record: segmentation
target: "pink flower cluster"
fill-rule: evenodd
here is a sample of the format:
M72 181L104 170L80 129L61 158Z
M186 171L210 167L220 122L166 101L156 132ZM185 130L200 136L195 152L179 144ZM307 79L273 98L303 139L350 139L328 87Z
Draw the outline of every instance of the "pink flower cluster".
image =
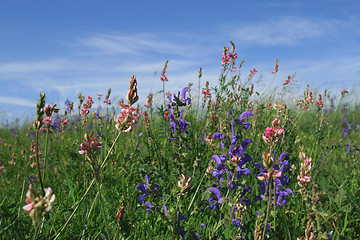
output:
M85 115L89 114L89 110L92 106L92 105L94 102L90 96L88 96L88 98L83 105L81 110L81 114L84 115Z
M90 136L86 133L84 139L87 140L83 142L80 144L81 150L78 152L81 154L85 154L83 153L87 152L91 154L95 153L101 150L102 146L102 142L97 142L97 138L93 137L91 133Z
M305 153L301 152L299 156L302 161L303 159L303 162L301 164L300 171L300 175L297 176L297 179L299 183L301 186L310 182L311 182L312 179L310 175L309 177L309 174L312 169L311 163L312 159L313 158L307 158L305 155Z
M248 74L251 76L253 76L259 71L255 68L251 69L253 70L250 69L250 73Z
M116 123L115 127L120 131L127 132L131 132L138 122L137 119L139 118L138 109L132 106L128 106L123 104L120 102L118 103L123 106L120 112L114 119L114 120Z
M276 118L272 121L272 127L267 127L265 131L264 132L264 136L262 136L262 138L265 142L269 144L273 144L277 142L281 137L281 136L284 131L284 129L282 125L280 128L276 128L280 126L280 120Z
M26 199L25 201L27 205L23 206L23 210L30 212L29 215L32 219L34 224L36 224L40 223L42 217L45 213L50 211L54 202L55 202L55 196L56 195L52 194L52 190L49 186L49 188L44 188L45 195L44 197L40 196L40 194L33 189L32 185L30 185L28 191L26 195Z
M188 190L189 188L190 190L191 186L189 183L191 181L191 177L189 177L186 181L186 178L184 174L181 174L181 177L179 181L178 182L178 186L180 189L180 193L177 195L180 196L186 194Z
M235 51L235 45L231 42L232 45L231 52L229 52L229 48L228 47L224 47L224 49L222 59L222 68L224 71L229 67L227 66L231 65L230 70L230 72L232 72L236 71L235 62L235 61L237 58L237 53L233 52Z
M166 81L167 83L168 79L166 76L166 72L168 61L166 61L162 72L161 75L161 79L160 77L161 81L165 82L163 81Z

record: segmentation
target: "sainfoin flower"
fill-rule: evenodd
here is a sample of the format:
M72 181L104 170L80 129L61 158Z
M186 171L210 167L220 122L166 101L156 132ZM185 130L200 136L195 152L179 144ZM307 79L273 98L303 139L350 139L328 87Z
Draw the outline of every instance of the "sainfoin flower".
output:
M40 194L34 190L31 184L30 183L29 189L26 195L26 200L24 201L28 204L22 208L26 211L30 212L29 215L32 220L34 225L40 224L41 218L45 213L50 211L54 202L55 202L55 196L56 195L52 194L52 190L50 187L44 189L45 195L44 197L40 196Z

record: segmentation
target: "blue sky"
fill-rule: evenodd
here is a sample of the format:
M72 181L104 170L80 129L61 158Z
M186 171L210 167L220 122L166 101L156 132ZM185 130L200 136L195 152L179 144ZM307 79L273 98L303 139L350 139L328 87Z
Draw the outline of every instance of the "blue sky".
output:
M235 43L239 61L246 60L240 72L245 78L251 68L257 68L265 84L271 81L275 60L279 58L279 70L276 81L280 84L288 75L296 72L297 90L301 93L307 84L316 89L353 89L360 81L360 2L356 0L268 1L113 1L68 0L58 1L0 1L0 117L11 119L35 112L35 105L41 91L46 93L47 103L63 107L66 98L76 102L78 91L96 98L97 93L105 93L112 87L112 99L117 100L126 95L131 75L137 76L141 103L145 102L147 94L151 91L155 93L163 87L159 78L165 61L169 60L167 75L169 81L165 87L172 91L177 91L191 82L197 85L198 68L203 67L203 85L208 79L213 87L216 84L220 71L223 46L230 46L230 40Z

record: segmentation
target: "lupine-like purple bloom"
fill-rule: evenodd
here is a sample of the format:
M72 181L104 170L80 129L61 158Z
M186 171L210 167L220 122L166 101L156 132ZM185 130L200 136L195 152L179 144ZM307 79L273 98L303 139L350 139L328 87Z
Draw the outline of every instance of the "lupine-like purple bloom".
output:
M232 219L231 220L234 226L239 227L241 223L241 220L239 219L235 219L235 213L237 209L237 207L232 207L231 210Z
M186 87L182 89L181 94L181 100L180 97L180 90L177 95L173 94L174 98L172 100L170 95L168 95L169 103L168 107L175 106L185 106L190 104L191 103L191 99L190 98L186 98L186 93L190 88L188 87ZM171 101L173 100L174 102Z
M242 113L239 118L238 121L239 124L242 124L244 129L249 129L250 125L250 123L248 122L244 122L245 118L250 117L248 116L253 116L253 115L250 111L246 111Z
M281 189L283 186L280 179L274 179L276 192L277 197L276 204L279 208L280 210L288 201L289 200L284 197L288 195L291 194L292 194L292 190L288 188L284 189L286 190L281 190Z
M170 107L169 109L171 113L169 113L169 119L171 120L169 123L169 125L172 130L171 135L171 139L168 140L172 141L175 140L174 135L177 128L177 124L180 127L181 131L187 134L188 133L186 129L187 126L191 124L190 123L182 119L182 116L184 112L184 109L181 110L179 120L176 120L174 114L174 110Z
M186 128L189 124L190 126L190 123L185 121L185 120L182 119L182 116L184 112L184 109L182 109L180 113L179 122L179 126L181 127L181 131L187 134L188 132L187 133Z
M146 183L147 184L141 184L137 185L136 189L138 189L142 191L143 193L143 195L138 196L138 201L141 203L143 203L146 196L148 196L147 189L148 191L149 180L147 175L145 175Z
M212 187L208 190L213 194L212 198L211 196L208 202L208 203L210 207L210 202L215 202L214 203L213 208L214 209L218 206L214 206L214 205L221 204L224 202L224 199L223 199L219 190L220 189L214 188L216 187ZM216 197L216 198L214 197L215 195ZM217 197L217 201L216 199ZM210 200L211 198L211 201Z
M166 205L162 205L162 207L165 213L164 214L166 217L167 213L167 209Z
M150 212L152 207L153 207L151 203L150 202L146 202L144 205L148 206L150 208L146 209L147 214L148 213Z
M246 193L252 189L248 186L245 186L242 193L240 197L240 201L239 201L240 203L245 202L245 205L248 206L251 204L251 200L246 199L244 200L243 198Z
M222 175L227 171L226 169L226 165L221 162L224 162L226 160L226 156L223 154L224 155L220 155L220 157L216 155L214 155L210 158L213 160L218 164L216 168L214 168L212 173L215 178L216 176L219 180L220 184L221 187L221 183L224 179L224 177Z
M239 179L243 175L248 175L250 174L250 170L247 168L242 168L244 164L250 161L251 161L251 157L249 155L245 154L240 160L237 167L236 168L237 174L236 178Z
M228 176L228 186L230 191L234 190L237 186L238 185L232 184L232 173L233 172L229 171Z
M220 139L220 140L224 139L224 137L221 133L217 132L213 134L212 138L215 139Z
M257 183L260 185L261 189L261 195L255 196L255 201L257 201L261 200L265 198L266 187L265 184L267 184L268 181L266 179L265 181L261 181Z
M195 231L195 236L196 236L198 240L203 240L204 239L202 235L200 235L202 234L198 232L201 231L205 228L207 227L203 224L201 224L201 226L200 231L198 228L196 232Z
M212 138L215 139L223 140L224 138L224 137L221 133L217 132L213 134ZM225 143L221 142L219 144L222 149L224 148L224 144Z

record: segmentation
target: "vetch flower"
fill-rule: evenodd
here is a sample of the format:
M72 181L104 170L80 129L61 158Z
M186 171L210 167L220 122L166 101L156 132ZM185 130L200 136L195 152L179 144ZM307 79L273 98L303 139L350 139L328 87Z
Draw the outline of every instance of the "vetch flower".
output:
M25 203L28 204L23 207L24 210L30 212L29 215L32 220L34 225L36 226L40 223L42 216L44 216L46 212L48 212L51 210L52 206L55 201L55 196L56 195L52 194L52 190L49 186L49 188L44 188L45 195L44 197L34 190L31 184L30 183L29 190L27 191Z

